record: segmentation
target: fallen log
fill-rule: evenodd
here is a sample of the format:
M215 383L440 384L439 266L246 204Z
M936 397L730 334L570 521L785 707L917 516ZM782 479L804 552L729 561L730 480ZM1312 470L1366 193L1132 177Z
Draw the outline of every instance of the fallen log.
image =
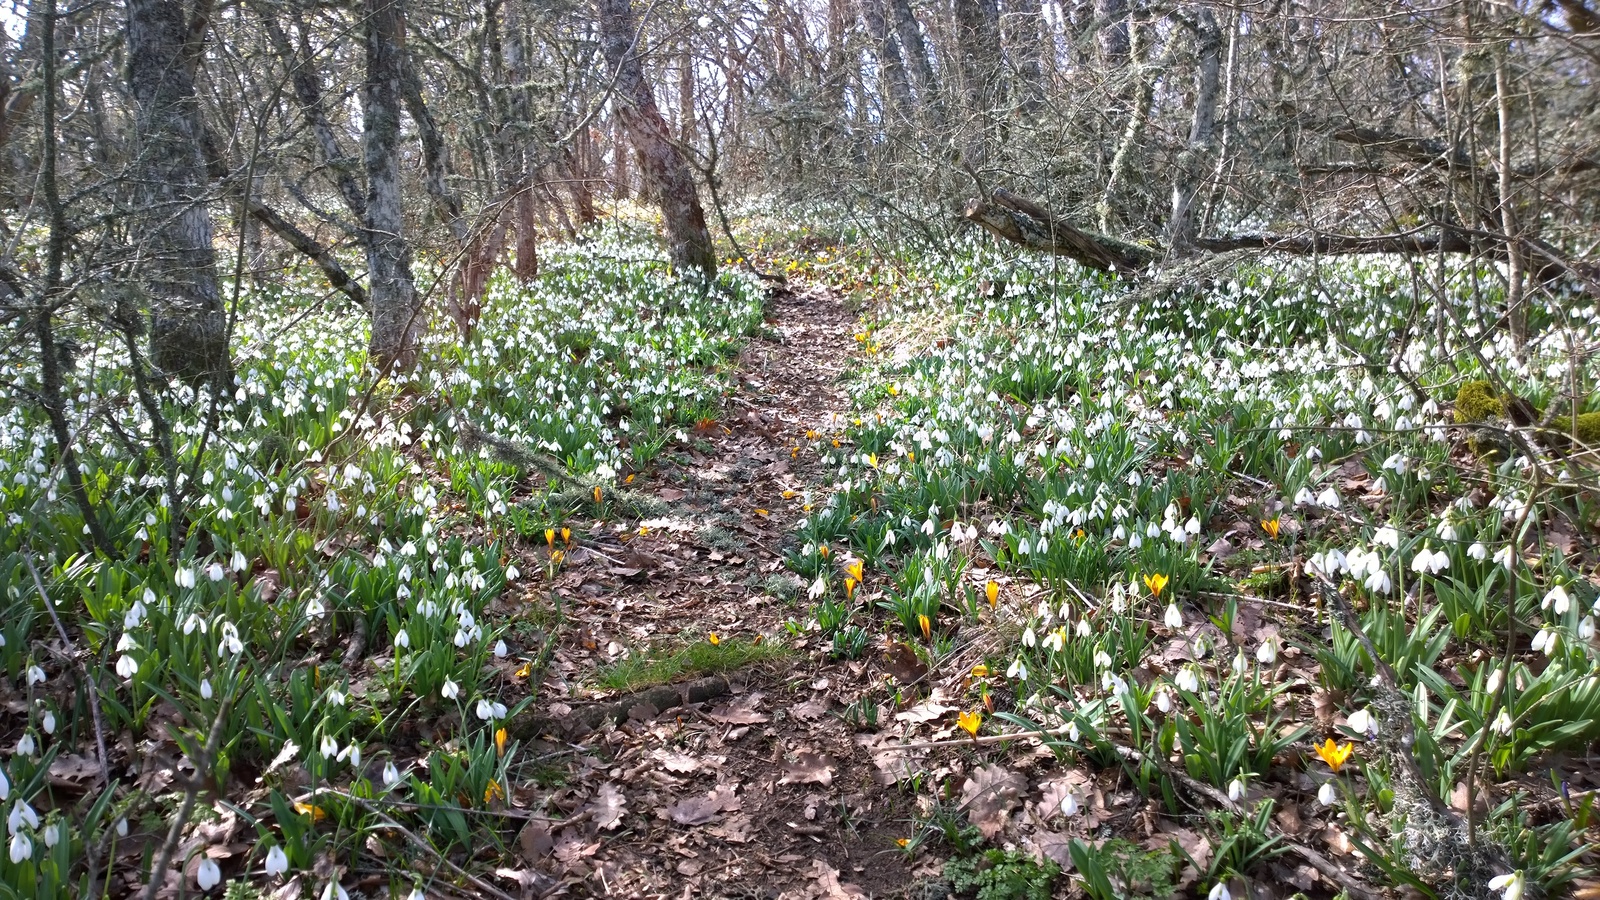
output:
M1105 235L1079 228L1052 215L1036 204L1003 189L997 189L992 196L993 203L976 198L968 201L963 216L1000 237L1031 249L1070 258L1091 269L1125 275L1137 274L1147 268L1161 256L1158 252Z
M1067 257L1091 269L1136 278L1169 255L1167 248L1133 243L1073 225L1034 202L1003 189L996 189L988 200L973 198L966 203L963 216L1003 239L1035 251ZM1401 232L1371 235L1353 235L1313 232L1290 234L1244 234L1194 238L1188 247L1209 253L1274 252L1295 255L1429 254L1434 253L1468 254L1481 252L1495 259L1507 256L1507 241L1500 235L1445 224ZM1518 243L1526 257L1542 261L1532 273L1541 281L1570 280L1590 296L1600 296L1600 266L1588 261L1570 260L1544 242L1524 239Z

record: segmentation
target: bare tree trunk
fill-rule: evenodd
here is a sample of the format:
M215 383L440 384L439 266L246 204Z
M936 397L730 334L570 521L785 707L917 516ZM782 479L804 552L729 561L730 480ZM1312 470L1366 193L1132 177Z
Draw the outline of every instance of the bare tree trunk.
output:
M1128 63L1131 51L1129 16L1127 0L1094 0L1094 21L1098 28L1095 37L1101 63L1107 71L1118 70Z
M404 72L404 18L400 0L364 0L366 73L362 96L367 184L365 232L372 314L368 361L377 371L410 370L416 362L423 323L421 301L414 284L411 267L411 249L405 237L398 145Z
M1172 207L1168 227L1168 244L1172 253L1181 255L1187 251L1196 233L1195 201L1208 168L1207 161L1216 130L1216 115L1219 101L1222 42L1220 28L1212 11L1206 7L1197 11L1193 25L1196 44L1196 63L1194 108L1188 145L1180 155L1172 191Z
M608 65L616 74L615 112L640 156L641 171L649 189L661 206L673 268L682 275L693 271L709 278L716 273L715 253L691 171L670 134L643 73L636 45L636 23L629 0L596 0L602 47Z
M880 75L883 92L889 102L890 119L910 115L913 109L910 82L898 47L890 32L882 0L860 0L860 10L863 23L871 40Z
M1007 4L1003 34L1011 55L1015 62L1014 96L1020 115L1030 118L1037 114L1043 103L1044 89L1040 59L1041 29L1044 19L1040 0L1006 0Z
M1112 160L1110 171L1097 207L1099 226L1102 231L1111 231L1115 197L1128 176L1134 151L1149 117L1154 98L1155 75L1149 62L1137 58L1148 51L1143 45L1147 35L1146 30L1136 26L1132 28L1133 36L1130 57L1133 65L1134 95L1132 108Z
M198 54L204 31L192 30L187 6L175 0L129 0L127 7L128 83L138 107L136 126L137 154L133 168L134 198L144 240L145 276L151 311L150 356L154 366L193 383L232 380L227 316L221 300L207 195L209 186L203 148L203 127L194 88L192 54Z
M955 43L958 48L963 92L965 101L967 121L962 124L966 134L964 153L966 162L975 168L986 163L992 136L990 127L1003 83L1000 70L1000 38L995 0L954 0Z
M1508 322L1515 347L1520 351L1525 349L1529 335L1525 286L1525 267L1512 178L1512 114L1510 96L1510 81L1504 43L1494 48L1495 92L1499 134L1497 159L1498 177L1497 182L1498 206L1507 249L1507 283L1506 300Z
M894 28L915 83L921 107L931 118L934 126L942 128L945 120L943 104L925 40L909 0L887 0Z

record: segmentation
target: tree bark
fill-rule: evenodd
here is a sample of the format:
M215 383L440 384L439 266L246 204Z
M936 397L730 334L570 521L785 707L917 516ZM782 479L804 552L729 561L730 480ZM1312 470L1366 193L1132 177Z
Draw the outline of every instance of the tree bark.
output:
M937 80L932 67L926 42L909 0L886 0L894 28L915 83L921 108L926 111L935 127L942 128L945 121L944 109Z
M1215 17L1210 9L1202 8L1196 12L1193 29L1196 46L1195 97L1188 145L1180 155L1172 191L1172 207L1168 224L1167 242L1171 251L1178 255L1187 251L1195 235L1195 201L1203 182L1215 133L1221 81L1222 34Z
M405 237L398 145L404 71L404 18L400 0L364 0L364 30L366 73L362 91L365 166L367 177L364 232L369 273L372 318L368 363L379 372L406 371L416 364L423 323L421 301L413 283L411 249Z
M1077 227L1052 215L1041 206L1002 189L996 189L992 204L976 198L968 201L964 211L965 217L1000 237L1028 248L1070 258L1094 270L1129 275L1142 271L1158 258L1158 254L1145 248Z
M228 322L219 289L208 196L209 184L203 150L203 127L187 55L192 44L203 39L192 30L185 5L177 0L129 0L127 7L128 83L138 107L135 128L137 153L133 167L134 199L142 231L145 280L151 310L150 357L155 367L192 383L230 381L233 373L228 346Z
M899 48L889 29L882 0L860 0L860 10L863 23L872 42L873 51L878 64L879 76L884 95L889 102L890 121L901 116L908 116L913 110L910 82Z
M673 267L679 274L695 273L708 278L716 276L715 253L690 167L674 141L645 78L636 45L637 26L629 0L596 0L602 47L608 66L615 74L614 110L639 155L640 168L649 192L661 207Z

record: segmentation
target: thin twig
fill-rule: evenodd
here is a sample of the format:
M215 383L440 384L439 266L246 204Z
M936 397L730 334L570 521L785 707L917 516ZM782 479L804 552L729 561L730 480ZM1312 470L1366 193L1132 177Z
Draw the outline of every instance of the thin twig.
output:
M223 731L223 724L231 707L232 691L229 691L220 704L201 754L201 758L196 760L196 773L186 786L184 799L172 821L155 863L150 870L150 878L142 895L142 900L153 900L158 890L165 882L165 874L171 862L204 780L203 774L213 771L213 762L219 747Z

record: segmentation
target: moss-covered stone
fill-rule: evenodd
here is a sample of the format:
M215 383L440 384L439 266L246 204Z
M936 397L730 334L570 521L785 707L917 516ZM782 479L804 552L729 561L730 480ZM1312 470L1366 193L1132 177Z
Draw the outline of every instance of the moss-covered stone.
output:
M1505 414L1505 406L1501 399L1495 395L1489 382L1480 380L1465 382L1459 390L1455 402L1454 416L1457 423L1466 424L1482 422Z
M1576 438L1581 445L1593 447L1600 444L1600 412L1580 413L1577 419ZM1574 434L1569 416L1557 416L1552 419L1549 426L1541 436L1554 447L1565 449Z

